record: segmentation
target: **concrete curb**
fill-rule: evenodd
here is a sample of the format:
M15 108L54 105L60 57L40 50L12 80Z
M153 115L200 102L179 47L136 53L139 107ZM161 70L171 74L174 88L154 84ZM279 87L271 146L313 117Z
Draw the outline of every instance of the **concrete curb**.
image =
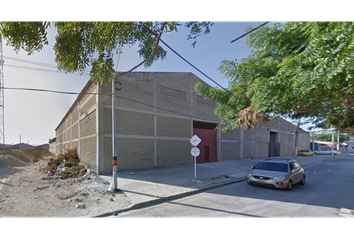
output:
M111 211L96 215L90 217L90 218L94 218L105 217L119 214L120 213L147 206L156 204L170 200L172 200L191 195L199 193L205 191L229 185L240 182L245 180L245 178L239 178L235 180L231 180L218 184L217 184L199 189L194 190L185 192L184 193L176 194L164 197L135 204L133 204L126 208L120 209L113 211Z

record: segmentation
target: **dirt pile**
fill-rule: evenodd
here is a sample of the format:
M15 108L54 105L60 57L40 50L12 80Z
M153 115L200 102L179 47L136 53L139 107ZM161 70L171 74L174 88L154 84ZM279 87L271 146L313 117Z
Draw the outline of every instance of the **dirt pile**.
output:
M34 159L34 157L26 152L26 151L21 149L19 150L15 149L11 150L7 149L5 149L1 151L1 154L5 154L10 155L17 158L18 159L27 163L32 163Z
M39 159L43 159L45 157L55 157L55 154L54 154L42 147L36 147L34 148L29 150L19 149L4 149L0 151L0 154L5 154L10 155L19 159L27 163L33 163L38 162Z
M37 159L42 159L44 157L55 157L55 154L54 154L46 149L42 147L39 146L32 149L28 150L25 151L30 154L34 157L39 158Z

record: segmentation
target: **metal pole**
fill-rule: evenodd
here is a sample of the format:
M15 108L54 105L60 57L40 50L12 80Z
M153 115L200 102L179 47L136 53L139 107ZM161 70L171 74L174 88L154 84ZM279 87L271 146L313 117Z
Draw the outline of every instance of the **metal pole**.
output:
M115 91L118 90L120 90L122 86L118 89L115 88L115 74L112 74L112 122L112 158L113 170L114 190L118 190L117 171L117 153L116 134L116 114L115 101L116 95ZM120 44L119 51L116 68L116 72L119 63L121 50L122 48L122 41Z
M114 74L112 77L112 156L113 162L112 160L113 168L113 176L115 191L117 188L117 156L116 133L116 115L115 100L116 96L115 91L115 83Z
M298 143L298 134L300 126L301 120L301 118L299 117L297 126L295 134L294 154L293 156L296 157L297 155L298 145L297 147Z
M194 178L195 176L194 181L196 182L197 181L196 178L196 146L194 146Z
M334 148L334 131L332 131L332 152Z
M315 133L313 133L313 139L312 146L312 150L315 151Z
M253 126L251 129L251 158L253 161L254 154L253 156L254 151L253 146Z

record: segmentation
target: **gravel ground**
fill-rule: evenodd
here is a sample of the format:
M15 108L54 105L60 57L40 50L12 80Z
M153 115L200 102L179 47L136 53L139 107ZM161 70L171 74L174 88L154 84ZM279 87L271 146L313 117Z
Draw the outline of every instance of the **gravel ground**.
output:
M95 174L91 174L83 180L79 178L58 179L48 178L46 173L40 171L40 166L44 166L48 161L47 158L36 163L32 163L27 166L6 168L0 168L0 217L5 218L19 217L23 218L34 217L68 218L77 217L89 217L106 211L115 210L129 206L130 202L126 195L120 192L112 193L108 191L109 184Z

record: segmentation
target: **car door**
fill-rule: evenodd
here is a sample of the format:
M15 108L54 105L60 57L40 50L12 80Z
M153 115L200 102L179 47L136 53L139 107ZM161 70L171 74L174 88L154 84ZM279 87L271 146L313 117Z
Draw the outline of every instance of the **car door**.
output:
M297 183L297 182L301 181L302 177L301 168L299 164L295 162L291 162L290 164L290 168L292 172L292 176L291 178L293 182L293 183Z
M326 151L322 150L320 150L316 152L318 153L316 154L326 154Z

